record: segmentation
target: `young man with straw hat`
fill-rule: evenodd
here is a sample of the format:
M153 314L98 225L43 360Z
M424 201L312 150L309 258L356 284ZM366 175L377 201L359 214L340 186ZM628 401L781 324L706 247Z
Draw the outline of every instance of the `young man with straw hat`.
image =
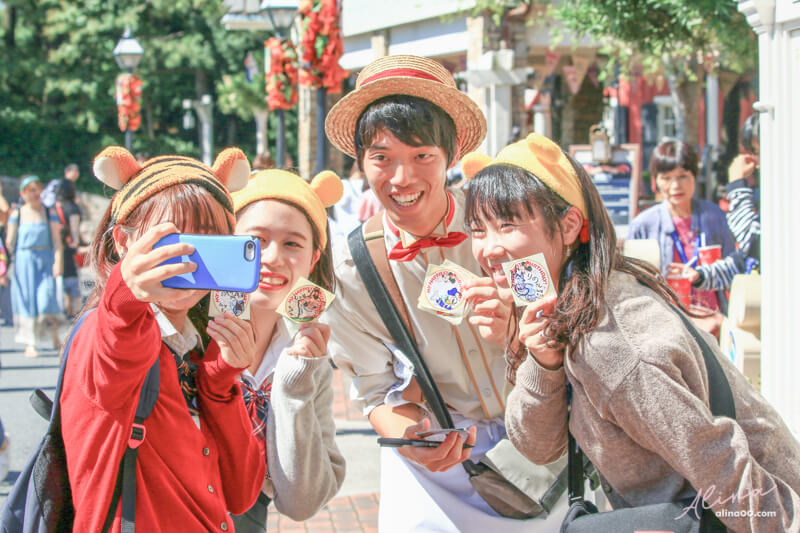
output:
M379 528L383 531L486 531L496 527L503 531L557 531L561 518L552 512L549 519L515 520L499 516L473 489L461 462L469 458L476 461L505 435L504 418L506 389L504 350L511 306L501 303L491 279L483 278L466 286L463 296L476 304L471 315L456 326L416 308L428 265L449 260L482 277L481 269L473 257L464 221L463 191L446 189L446 171L466 153L475 149L486 135L486 122L479 108L468 96L458 90L450 73L434 60L412 56L387 56L367 65L357 78L356 88L333 107L326 118L326 133L333 144L355 159L385 210L374 223L380 230L369 235L381 237L420 352L457 427L468 429L466 433L451 432L437 448L407 447L381 449L381 498ZM416 382L400 378L409 359L396 345L375 308L354 263L347 242L340 242L334 251L337 297L327 315L332 332L329 350L338 367L352 376L352 395L381 437L419 439L415 432L426 430L436 421L425 406Z

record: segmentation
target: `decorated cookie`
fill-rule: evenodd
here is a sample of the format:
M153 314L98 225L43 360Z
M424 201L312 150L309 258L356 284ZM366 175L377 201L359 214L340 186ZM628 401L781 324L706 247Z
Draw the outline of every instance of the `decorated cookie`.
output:
M293 322L300 323L310 322L317 319L327 308L333 300L335 295L302 277L292 288L277 309L278 313L284 316Z
M539 253L528 257L503 263L502 267L509 285L512 290L513 297L517 305L526 305L536 301L546 296L555 294L555 289L551 279L544 255Z
M243 320L249 320L250 316L250 294L245 292L219 291L211 291L210 297L209 314L210 317L220 316L225 313L229 313Z
M437 315L454 324L458 325L469 312L469 307L464 300L464 282L477 276L451 261L447 260L441 265L429 265L423 283L423 288L418 300L418 308Z

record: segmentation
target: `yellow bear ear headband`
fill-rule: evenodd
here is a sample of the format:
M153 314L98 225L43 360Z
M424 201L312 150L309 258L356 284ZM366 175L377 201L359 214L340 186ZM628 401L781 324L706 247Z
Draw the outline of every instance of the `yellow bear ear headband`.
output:
M237 148L229 148L222 151L211 168L192 158L174 155L155 157L140 165L129 151L122 147L110 146L101 151L94 160L93 170L96 177L111 188L119 191L113 196L111 220L112 224L123 223L134 209L148 198L170 186L183 183L200 185L210 192L229 214L232 226L234 222L233 202L228 191L235 191L245 186L250 173L250 165L242 151Z
M327 241L326 231L327 225L327 215L325 208L333 205L341 199L343 192L343 186L341 180L334 172L327 170L318 173L309 184L296 174L284 170L274 169L267 169L254 174L244 188L233 194L234 209L237 213L250 204L258 201L272 199L282 200L292 203L304 211L309 217L320 235L321 247L325 248Z
M536 133L531 133L524 139L511 144L502 149L494 159L486 155L475 152L465 155L461 163L462 172L469 180L488 166L502 164L517 166L531 173L568 203L578 209L584 218L579 240L584 243L589 241L587 213L582 190L575 170L567 157L558 145L546 137Z

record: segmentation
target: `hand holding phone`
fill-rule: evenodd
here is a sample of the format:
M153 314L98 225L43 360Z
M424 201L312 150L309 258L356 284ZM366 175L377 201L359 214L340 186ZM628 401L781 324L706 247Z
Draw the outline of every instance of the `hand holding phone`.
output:
M147 230L134 242L126 241L127 249L121 253L122 259L120 263L120 267L122 278L137 300L144 302L154 302L174 297L175 291L162 285L162 280L174 276L191 272L197 267L192 262L181 262L165 264L165 260L183 255L193 253L193 248L190 244L180 243L154 249L154 244L165 235L176 232L178 228L171 222L156 225Z
M260 246L258 240L250 236L182 234L173 233L163 237L154 244L153 249L180 243L192 245L191 253L178 256L171 256L160 265L192 262L198 267L194 270L186 271L162 281L163 286L180 289L196 289L219 290L250 293L257 288L260 269Z
M468 431L466 435L459 431L451 431L442 442L426 441L435 443L436 447L414 445L402 446L398 448L398 452L407 459L418 464L432 472L438 472L445 471L468 459L476 439L476 429L473 425ZM409 440L416 440L417 432L428 432L431 428L431 420L424 417L419 423L411 425L406 428L402 437ZM471 446L465 447L464 443Z
M414 439L390 438L386 438L382 437L378 439L378 444L383 447L392 447L396 448L404 446L410 446L434 448L438 447L443 441L416 440ZM465 448L472 448L474 445L464 443L462 447Z

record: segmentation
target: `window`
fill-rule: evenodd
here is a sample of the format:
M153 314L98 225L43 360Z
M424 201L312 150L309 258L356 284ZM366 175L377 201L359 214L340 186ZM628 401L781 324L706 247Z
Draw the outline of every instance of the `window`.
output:
M677 133L676 124L676 120L673 108L673 101L671 96L664 95L654 96L654 102L657 108L657 139L659 143L666 138L675 138Z

